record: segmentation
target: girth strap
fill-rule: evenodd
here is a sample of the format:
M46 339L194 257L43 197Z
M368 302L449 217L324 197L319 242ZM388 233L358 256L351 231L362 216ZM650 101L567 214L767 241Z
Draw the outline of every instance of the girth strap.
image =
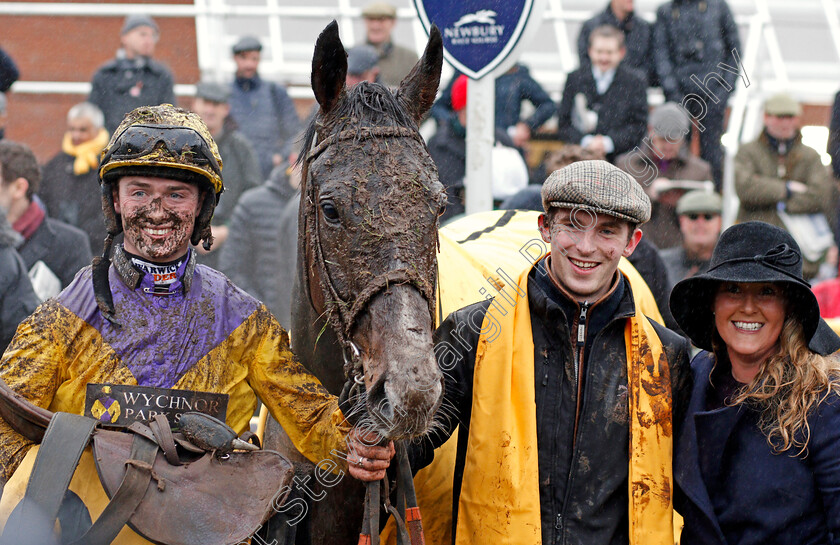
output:
M57 412L53 416L48 426L29 479L24 497L11 514L0 541L0 545L40 545L40 532L32 532L34 525L45 526L46 531L51 532L64 496L83 452L96 425L96 421L90 418L68 413Z
M134 434L130 458L126 463L126 473L118 489L100 516L91 527L81 538L69 545L106 545L111 543L126 524L129 519L134 513L144 496L154 473L152 467L158 448L156 444L141 436ZM160 490L164 483L159 482L158 486Z
M44 545L45 536L51 535L61 504L82 454L94 432L97 421L91 418L68 413L55 412L49 424L34 464L24 497L12 512L0 541L0 545ZM124 477L118 489L100 516L81 537L68 545L108 545L113 541L137 508L146 492L154 472L152 467L158 448L156 443L139 434L134 434L131 452ZM158 481L158 488L162 490L165 483Z

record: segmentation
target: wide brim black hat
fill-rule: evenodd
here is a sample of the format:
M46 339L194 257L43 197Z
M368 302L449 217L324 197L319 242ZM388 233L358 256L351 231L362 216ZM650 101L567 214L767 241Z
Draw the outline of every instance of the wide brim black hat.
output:
M722 233L711 258L709 270L703 274L683 280L675 285L670 296L670 307L674 318L696 347L711 351L715 325L712 306L715 295L721 282L756 283L770 282L783 285L788 303L786 312L794 314L802 325L806 341L811 341L821 324L818 303L808 283L802 276L802 256L799 247L791 235L781 228L762 222L751 221L732 226ZM820 339L821 344L836 345L835 339ZM820 328L825 336L827 328Z

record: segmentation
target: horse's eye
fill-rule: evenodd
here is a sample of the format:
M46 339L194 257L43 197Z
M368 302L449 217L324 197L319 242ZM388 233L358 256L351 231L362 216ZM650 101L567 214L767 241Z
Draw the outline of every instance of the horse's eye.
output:
M339 213L335 206L331 202L327 201L322 203L321 206L323 214L326 220L331 223L338 223L340 218Z

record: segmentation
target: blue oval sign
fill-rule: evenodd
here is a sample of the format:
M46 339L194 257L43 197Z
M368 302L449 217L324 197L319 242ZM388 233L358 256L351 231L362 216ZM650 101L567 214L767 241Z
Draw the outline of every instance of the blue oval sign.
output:
M456 69L474 79L479 79L490 72L506 59L520 39L533 7L534 0L414 0L420 18L428 32L432 23L436 24L442 32L445 57Z

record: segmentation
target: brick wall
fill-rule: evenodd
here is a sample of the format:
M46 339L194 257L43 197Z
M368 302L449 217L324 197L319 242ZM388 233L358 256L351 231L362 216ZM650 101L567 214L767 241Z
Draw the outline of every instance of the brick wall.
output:
M119 36L124 16L0 16L0 26L3 30L0 45L15 61L19 68L21 81L89 82L98 67L112 58L119 46ZM64 130L67 110L76 103L84 100L86 95L14 93L14 86L7 96L9 117L6 128L6 138L27 143L43 163L59 151ZM196 44L195 22L193 18L156 17L161 34L154 57L169 67L174 74L176 83L195 83L199 78ZM147 1L133 1L134 4L149 3L192 4L191 0ZM179 99L179 106L189 107L189 100ZM107 0L99 3L120 3Z

